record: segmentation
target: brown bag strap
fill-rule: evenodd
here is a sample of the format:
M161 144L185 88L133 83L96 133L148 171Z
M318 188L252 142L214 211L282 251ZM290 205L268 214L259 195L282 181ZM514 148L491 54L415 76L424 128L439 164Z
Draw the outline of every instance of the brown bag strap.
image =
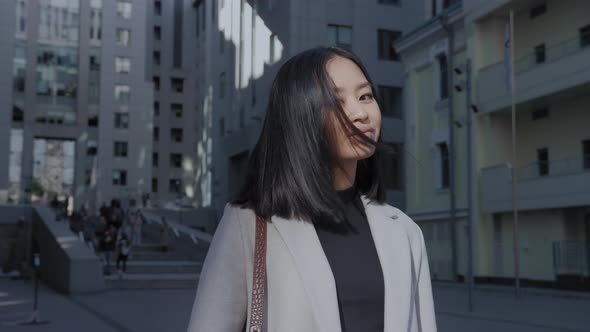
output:
M266 220L261 217L257 216L256 219L255 244L255 250L252 292L251 314L250 319L250 332L261 332L262 329L264 310L265 286L266 282L266 252L267 224Z

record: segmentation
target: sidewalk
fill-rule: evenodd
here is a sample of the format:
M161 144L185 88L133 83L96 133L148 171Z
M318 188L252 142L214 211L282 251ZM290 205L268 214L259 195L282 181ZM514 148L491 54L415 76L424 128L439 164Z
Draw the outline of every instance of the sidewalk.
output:
M522 289L520 298L516 299L513 287L495 286L476 286L473 297L474 311L470 314L468 306L468 292L465 285L441 283L433 283L435 304L437 313L437 321L440 332L453 331L470 331L477 330L477 332L500 331L504 332L515 331L521 332L530 331L569 331L573 332L590 331L590 294L574 292L530 289Z
M41 319L51 321L45 326L21 326L14 324L29 318L32 308L33 282L16 281L0 278L0 332L67 332L71 331L98 332L185 332L188 322L196 289L118 290L69 297L62 295L44 287L40 287L39 304ZM554 332L558 331L573 332L590 331L590 295L585 293L563 292L523 289L521 298L516 301L512 287L478 286L474 293L474 313L468 312L468 300L466 287L462 285L441 283L433 283L438 332Z
M38 299L38 306L41 320L49 321L48 324L36 326L23 326L18 323L29 320L33 309L33 281L13 280L0 278L0 332L37 332L41 331L54 332L76 331L93 332L119 332L113 326L74 303L67 297L40 285Z
M38 326L21 326L16 323L29 319L33 305L33 283L0 278L0 332L76 332L80 331L89 332L186 332L196 289L120 290L114 290L98 293L73 296L66 296L58 293L41 285L39 295L39 305L41 320L48 320L49 324Z

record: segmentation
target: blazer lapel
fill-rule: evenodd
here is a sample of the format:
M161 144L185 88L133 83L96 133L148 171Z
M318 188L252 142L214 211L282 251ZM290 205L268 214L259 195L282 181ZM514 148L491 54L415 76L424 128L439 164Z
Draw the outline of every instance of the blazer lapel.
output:
M278 231L290 252L300 276L318 327L318 331L341 331L335 283L333 274L320 242L313 224L301 220L289 219L273 216L272 223Z
M396 210L389 206L372 202L363 195L362 199L371 231L384 275L385 289L385 299L384 308L385 312L384 323L385 331L408 331L410 324L412 296L412 269L409 239L403 225L398 220Z

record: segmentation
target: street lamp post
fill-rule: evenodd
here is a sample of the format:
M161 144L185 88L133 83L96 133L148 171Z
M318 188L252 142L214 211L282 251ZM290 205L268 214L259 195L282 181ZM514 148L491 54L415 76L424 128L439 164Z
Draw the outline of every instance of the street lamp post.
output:
M454 134L454 111L453 92L449 91L447 99L448 101L448 116L449 138L448 151L449 157L449 178L450 210L450 228L452 259L452 270L453 274L452 279L456 281L458 272L457 251L457 247L455 229L456 210L455 175L455 171L454 167L455 163ZM448 13L439 16L439 22L445 31L448 37L448 47L447 51L448 55L447 68L447 85L449 89L454 86L453 81L454 52L455 44L455 32L451 22L449 23Z

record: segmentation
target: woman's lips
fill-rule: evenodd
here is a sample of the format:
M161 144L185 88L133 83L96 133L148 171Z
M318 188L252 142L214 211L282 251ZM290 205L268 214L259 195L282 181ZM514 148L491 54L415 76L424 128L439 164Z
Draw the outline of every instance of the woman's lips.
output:
M361 130L364 135L371 139L374 139L375 137L375 130L371 128L367 128ZM360 135L358 134L354 134L350 136L357 138L360 138Z

